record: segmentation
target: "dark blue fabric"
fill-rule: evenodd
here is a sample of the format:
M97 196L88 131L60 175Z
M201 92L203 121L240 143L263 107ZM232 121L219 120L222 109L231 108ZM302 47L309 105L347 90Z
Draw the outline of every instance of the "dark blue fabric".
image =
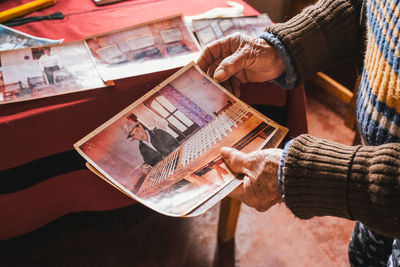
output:
M400 266L400 242L398 239L394 239L392 246L392 255L391 255L387 264L387 267L395 267Z
M284 202L284 195L285 193L283 187L283 179L282 181L284 161L286 157L287 152L292 143L294 139L293 139L286 143L286 144L283 150L283 152L280 161L278 171L278 180L279 190L281 194L283 200Z
M389 258L391 258L391 254L395 255L399 255L398 246L396 251L392 249L395 240L392 238L386 237L371 230L361 223L356 221L354 228L349 244L348 254L351 266L389 266ZM392 266L398 266L397 264Z

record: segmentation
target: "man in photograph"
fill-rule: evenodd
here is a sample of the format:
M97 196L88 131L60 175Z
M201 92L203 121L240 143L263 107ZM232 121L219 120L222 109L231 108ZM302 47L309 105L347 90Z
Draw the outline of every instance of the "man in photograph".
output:
M142 169L144 173L148 173L151 168L177 148L180 146L179 142L171 135L167 132L161 129L156 128L156 127L151 130L148 129L139 122L134 114L130 114L126 123L124 124L125 130L128 134L127 138L139 141L139 150L143 158L145 164Z
M55 82L54 76L54 72L60 70L60 64L58 56L54 55L51 55L51 52L50 47L43 47L43 55L41 55L39 59L39 63L45 74L47 79L48 84L54 84Z

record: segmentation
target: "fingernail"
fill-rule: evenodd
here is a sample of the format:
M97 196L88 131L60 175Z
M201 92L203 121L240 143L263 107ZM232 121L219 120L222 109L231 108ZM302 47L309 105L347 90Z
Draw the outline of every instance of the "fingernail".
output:
M214 74L214 77L213 78L219 82L221 82L225 80L226 76L226 74L224 70L220 68L221 69L217 69Z

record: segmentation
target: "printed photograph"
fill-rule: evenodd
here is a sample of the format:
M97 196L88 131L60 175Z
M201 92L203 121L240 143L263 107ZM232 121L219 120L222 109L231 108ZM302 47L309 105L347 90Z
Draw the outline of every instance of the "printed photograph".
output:
M62 94L103 87L105 86L95 68L82 41L74 43L67 43L56 46L47 46L32 48L27 48L9 51L4 51L0 53L1 61L1 72L2 80L0 88L1 98L0 104L39 98Z
M204 47L211 42L237 32L246 34L252 36L256 37L265 31L266 26L273 23L266 13L261 15L255 16L238 17L230 18L221 18L209 19L193 20L192 23L193 30L201 46Z
M85 41L89 50L102 78L107 81L117 79L179 67L181 67L196 59L199 51L199 47L192 33L188 30L184 24L181 16L175 16L152 22L139 25L109 33L104 34L88 38Z
M21 32L0 24L0 51L10 50L23 48L28 47L42 46L44 45L57 44L62 43L63 39L58 40L54 40L43 38L36 37L25 33Z
M248 106L229 95L201 73L196 65L191 64L162 84L161 88L148 94L146 98L134 103L104 125L77 143L75 147L88 161L94 167L121 190L140 202L161 213L172 216L184 216L215 194L235 178L224 163L219 150L224 146L230 146L243 151L249 152L264 146L276 134L285 135L284 129L261 115L256 113Z

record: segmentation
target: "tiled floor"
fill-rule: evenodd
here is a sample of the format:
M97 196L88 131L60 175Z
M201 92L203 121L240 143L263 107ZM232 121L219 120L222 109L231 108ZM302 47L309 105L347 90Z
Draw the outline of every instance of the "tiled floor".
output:
M103 213L85 213L68 215L45 227L26 235L0 243L0 266L188 266L192 267L203 266L347 266L347 244L353 223L346 220L329 217L315 218L305 221L295 218L282 203L263 213L261 213L242 205L235 241L221 244L217 242L216 233L219 207L217 206L202 216L189 219L171 218L157 214L139 205ZM334 104L330 109L321 103L321 97L317 90L308 91L308 116L310 133L320 137L327 138L347 144L351 144L354 134L343 125L343 119L331 110L343 112L343 106Z

